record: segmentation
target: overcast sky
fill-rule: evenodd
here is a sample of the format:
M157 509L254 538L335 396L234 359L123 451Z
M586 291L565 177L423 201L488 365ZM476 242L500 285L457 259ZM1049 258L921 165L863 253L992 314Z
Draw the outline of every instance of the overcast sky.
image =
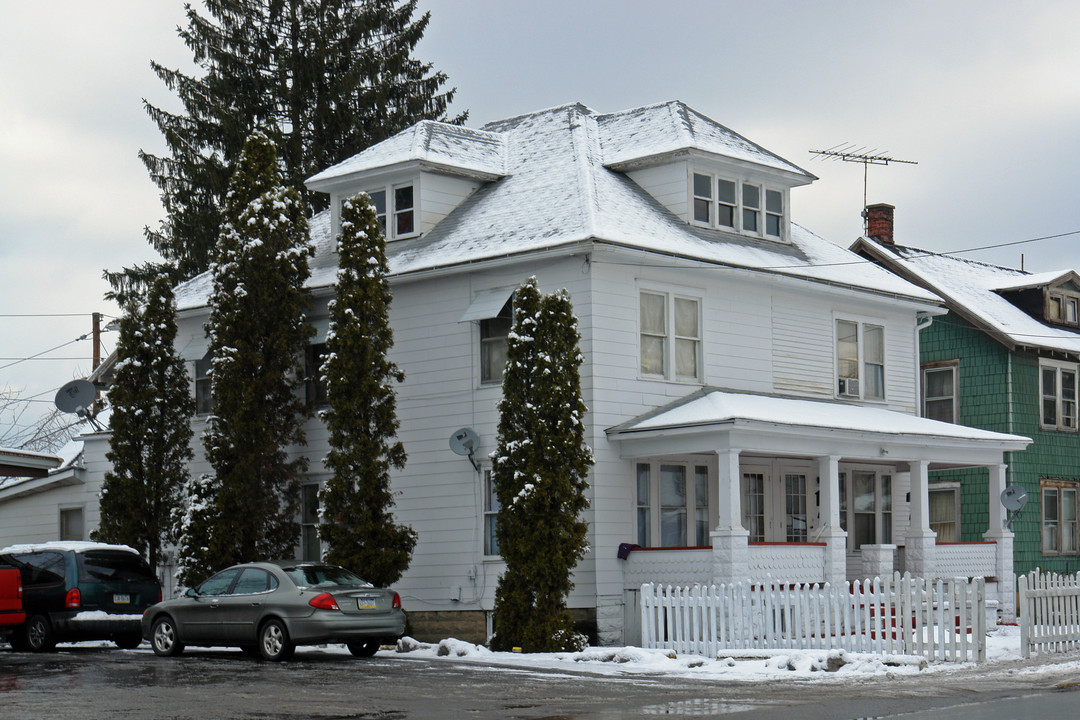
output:
M676 98L819 177L818 181L791 194L793 220L838 243L848 244L862 232L863 166L813 157L809 151L845 144L919 163L869 167L868 201L895 204L898 243L946 252L1080 232L1080 2L1066 1L848 2L673 0L420 0L433 17L416 55L447 74L458 92L452 111L469 110L469 126L574 101L606 113ZM161 137L142 109L142 99L168 107L174 100L149 68L150 59L190 69L190 56L175 33L184 18L181 0L0 0L0 384L48 409L58 386L90 372L91 343L75 340L91 329L90 312L116 316L101 272L155 258L141 231L162 218L156 189L138 159L138 150L162 152ZM1080 233L964 255L981 260L1037 271L1080 267ZM116 333L104 335L105 353L114 347ZM13 419L0 415L0 436ZM60 346L40 359L17 361Z

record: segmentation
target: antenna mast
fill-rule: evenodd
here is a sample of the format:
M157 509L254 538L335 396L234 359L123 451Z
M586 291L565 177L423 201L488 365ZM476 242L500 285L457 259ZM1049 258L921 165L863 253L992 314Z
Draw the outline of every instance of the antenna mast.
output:
M825 150L809 150L810 153L831 159L837 159L847 162L856 162L864 164L864 195L862 215L864 222L864 234L868 231L866 226L867 222L865 209L868 202L867 192L868 180L868 165L887 165L891 163L919 164L915 161L903 160L891 157L886 152L862 147L857 147L851 143L842 143Z

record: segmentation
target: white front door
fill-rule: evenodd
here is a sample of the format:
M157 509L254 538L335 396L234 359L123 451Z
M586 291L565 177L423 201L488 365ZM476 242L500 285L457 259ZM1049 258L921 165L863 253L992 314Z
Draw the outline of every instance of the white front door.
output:
M813 496L809 489L813 480L807 464L793 461L777 460L742 463L741 468L743 525L749 533L749 542L808 542L810 512Z

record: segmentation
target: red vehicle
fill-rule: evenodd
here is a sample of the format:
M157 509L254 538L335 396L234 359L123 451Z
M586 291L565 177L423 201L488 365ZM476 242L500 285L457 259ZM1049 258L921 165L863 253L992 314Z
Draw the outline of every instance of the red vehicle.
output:
M0 634L5 634L13 628L21 626L25 621L25 615L22 598L23 592L20 572L17 568L0 564Z

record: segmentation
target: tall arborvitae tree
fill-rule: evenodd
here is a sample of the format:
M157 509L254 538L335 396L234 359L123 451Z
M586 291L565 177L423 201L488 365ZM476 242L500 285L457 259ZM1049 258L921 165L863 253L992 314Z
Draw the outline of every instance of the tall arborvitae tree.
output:
M157 230L146 229L147 239L164 259L164 267L153 263L106 275L119 297L164 268L178 281L207 270L218 234L230 172L250 131L262 127L278 147L285 169L285 183L305 195L304 179L421 120L442 119L456 91L443 89L448 77L410 56L429 23L430 12L415 18L416 0L204 0L207 16L200 15L194 3L187 7L188 26L178 31L202 74L190 76L152 61L152 68L180 101L184 110L174 114L144 101L145 108L162 133L169 153L159 156L144 152L139 154L161 193L166 218ZM320 210L325 196L305 197ZM449 121L463 122L464 114Z
M100 526L91 536L97 541L127 544L143 553L151 565L157 567L164 546L176 540L175 515L180 505L181 493L188 478L187 462L192 458L190 420L195 406L189 391L189 379L182 359L176 353L174 343L177 332L174 298L169 279L163 276L154 281L145 302L130 302L120 323L115 379L108 396L112 407L110 423L112 434L107 456L112 468L105 475L100 501Z
M309 296L303 285L309 275L308 259L312 252L303 203L297 192L283 185L273 143L264 134L254 133L246 145L228 194L223 227L213 268L213 286L207 330L212 358L211 382L214 408L204 440L208 460L214 470L213 481L194 483L188 498L203 509L190 513L185 525L191 538L204 536L204 544L184 542L195 555L185 558L185 583L205 575L207 571L237 562L290 557L300 532L298 522L300 480L307 467L304 458L290 458L290 446L304 443L302 424L309 413L296 391L302 379L304 349L313 330L306 320Z
M330 434L325 466L333 473L320 494L321 513L320 536L328 545L326 560L350 568L375 585L387 586L397 581L408 567L417 536L411 528L396 523L391 513L394 503L390 480L390 468L404 468L406 456L402 443L395 438L398 425L394 384L404 381L404 374L386 357L394 342L389 323L390 290L383 235L371 200L363 194L345 202L342 208L342 230L338 241L339 267L334 300L329 304L330 322L323 373L329 406L323 415Z
M586 551L587 526L580 514L587 506L587 474L594 461L585 440L584 416L587 410L581 397L579 335L571 303L565 290L541 297L533 277L515 293L513 330L509 334L497 444L491 464L496 495L501 506L495 521L499 550L507 565L496 590L493 646L498 649L523 648L527 653L581 649L585 640L575 632L565 600L573 585L569 575Z

